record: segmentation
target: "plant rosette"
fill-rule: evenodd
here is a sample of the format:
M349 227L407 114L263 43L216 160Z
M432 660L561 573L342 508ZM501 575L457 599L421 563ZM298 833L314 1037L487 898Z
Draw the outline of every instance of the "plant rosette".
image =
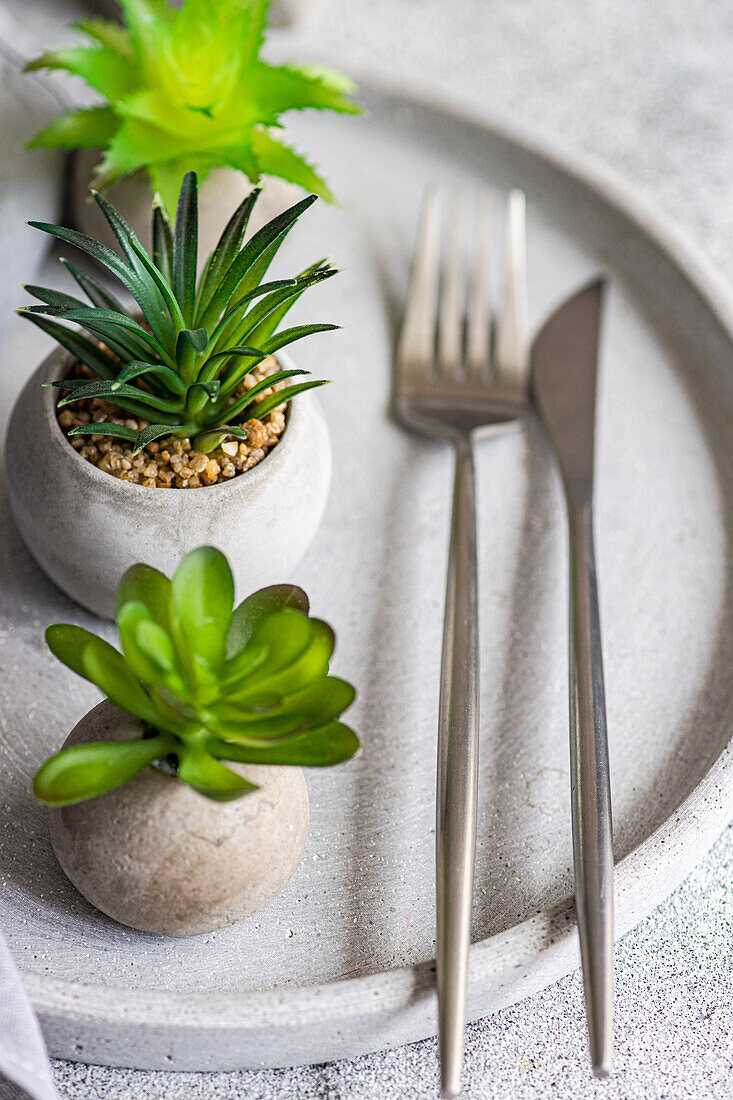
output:
M185 171L195 168L201 179L213 173L204 212L204 240L219 230L217 204L226 191L267 178L313 192L330 201L330 188L314 166L284 139L282 116L290 111L319 110L356 114L361 110L351 97L354 85L341 74L317 65L271 65L260 56L267 32L268 0L186 0L177 6L165 0L120 0L122 23L93 19L77 22L76 29L91 43L50 50L28 64L27 69L61 71L85 81L99 96L99 103L54 119L29 142L34 147L59 147L80 152L74 161L71 197L81 227L88 225L96 236L95 210L83 204L90 183L101 191L125 179L133 183L114 192L117 204L137 231L139 207L156 192L171 209ZM282 200L282 187L272 189L275 206Z
M185 556L171 580L145 564L126 572L117 591L116 612L121 652L92 633L72 625L56 624L45 634L50 648L69 668L99 686L108 697L78 723L59 752L42 764L33 780L34 795L50 807L51 842L62 869L89 902L120 923L150 933L180 936L209 931L243 919L269 903L286 885L299 863L307 836L310 806L301 766L325 767L347 761L359 748L358 736L338 719L355 698L352 686L328 673L335 638L327 624L310 616L305 592L283 584L256 592L235 609L233 579L224 555L210 547L201 547Z
M115 235L122 255L74 231L42 223L37 227L87 252L116 276L138 307L126 308L96 276L64 261L92 305L65 293L40 287L27 288L43 303L21 311L62 345L45 360L21 392L8 424L5 466L10 503L18 527L33 557L56 584L79 603L106 618L112 615L115 586L124 572L141 558L169 573L183 553L202 543L215 543L229 556L239 587L248 591L271 583L294 567L310 545L326 505L331 474L330 440L325 420L310 391L322 380L290 381L299 374L282 349L295 340L336 327L329 324L303 324L281 329L281 321L304 292L335 273L327 263L319 262L293 278L263 282L267 270L287 234L316 196L304 199L246 239L248 220L260 192L253 190L233 213L220 241L197 278L197 190L195 173L186 175L173 227L161 205L154 205L152 258L113 206L96 196ZM209 454L225 441L247 440L247 421L286 404L285 429L259 464L224 482L191 488L158 490L113 476L79 455L58 423L58 408L92 399L109 402L121 410L118 419L77 425L68 435L108 437L140 454L160 441L190 439L193 451ZM251 388L243 387L252 370L274 355L279 369ZM71 378L79 361L95 378ZM290 384L266 397L271 385Z

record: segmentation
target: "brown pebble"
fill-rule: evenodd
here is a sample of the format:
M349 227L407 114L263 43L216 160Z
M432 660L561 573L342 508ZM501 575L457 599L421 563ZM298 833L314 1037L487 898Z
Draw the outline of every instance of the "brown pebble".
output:
M219 463L214 459L209 459L201 476L203 481L207 484L215 484L218 478L220 471Z
M100 460L97 464L98 468L103 471L108 473L112 473L112 462L110 454L104 454Z
M101 428L91 436L71 436L68 441L81 457L97 466L101 470L129 483L153 487L194 488L228 480L257 464L277 442L286 422L282 406L260 420L254 417L244 425L249 442L228 439L208 455L195 451L189 439L169 438L149 444L142 453L132 457L132 444L104 434L104 423L124 425L136 433L149 425L149 420L129 416L102 398L96 398L56 411L60 427L67 432L73 428L93 422ZM233 400L279 368L276 360L271 357L249 373L232 398ZM93 377L88 369L78 364L71 376L88 379ZM283 387L281 383L265 392L259 397Z
M264 445L266 437L266 431L262 422L256 419L249 419L243 426L247 434L249 444L255 448L260 448Z

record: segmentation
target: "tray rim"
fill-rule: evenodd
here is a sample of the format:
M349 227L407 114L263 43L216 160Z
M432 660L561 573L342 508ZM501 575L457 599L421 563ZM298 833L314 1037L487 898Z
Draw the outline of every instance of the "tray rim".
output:
M299 987L247 992L172 992L69 981L32 971L21 971L23 983L42 1022L50 1052L58 1058L143 1069L194 1070L210 1059L194 1054L193 1060L146 1053L141 1028L165 1042L181 1036L189 1044L193 1034L210 1032L250 1042L253 1034L276 1028L311 1028L338 1024L351 1038L336 1054L322 1038L324 1057L262 1058L236 1056L206 1065L206 1069L259 1068L302 1064L347 1057L435 1035L437 1013L431 963L420 963L364 976ZM543 128L505 111L484 110L455 92L441 99L416 81L391 80L388 85L370 75L356 75L360 88L388 104L418 108L493 134L594 194L658 252L695 292L728 343L733 347L733 291L704 252L633 184L593 156L582 153ZM616 865L616 939L620 938L675 890L714 843L733 815L733 742L730 738L703 778L662 824ZM477 1019L543 988L579 966L573 900L568 900L470 946L469 1019ZM80 1053L73 1025L133 1029L142 1052L132 1063L112 1055L105 1040L101 1051ZM507 997L495 996L491 1008L471 1006L471 991L498 975L506 975ZM394 1043L378 1029L378 1020L394 1025L399 1011L417 1006L405 1029L396 1029ZM553 960L532 981L531 964L550 954ZM643 900L635 897L634 884L643 873L647 883ZM369 1019L377 1028L381 1041L375 1045ZM518 981L523 986L520 998L514 995Z

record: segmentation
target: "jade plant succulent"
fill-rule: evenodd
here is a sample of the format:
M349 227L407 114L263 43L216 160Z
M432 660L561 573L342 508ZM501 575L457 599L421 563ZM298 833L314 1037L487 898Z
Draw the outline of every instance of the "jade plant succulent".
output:
M186 169L196 169L202 179L211 168L227 166L241 171L254 183L263 175L278 176L330 200L330 189L309 162L281 139L283 112L311 108L359 114L359 108L349 96L354 86L342 75L318 66L270 65L260 58L267 22L268 0L187 0L176 8L166 0L119 0L124 25L93 19L75 25L93 44L48 51L26 68L60 70L82 79L102 97L103 103L55 119L33 139L30 145L101 149L103 154L93 182L100 190L134 171L145 170L155 191L171 206Z
M247 794L257 787L221 761L306 766L329 766L349 759L360 748L356 733L337 719L355 698L352 685L328 674L335 636L326 622L310 617L307 595L294 585L271 586L254 593L235 608L232 575L225 555L211 547L201 547L184 556L172 579L142 563L125 572L117 589L115 613L122 653L93 633L74 625L56 624L47 629L46 638L53 653L72 670L99 687L110 701L145 723L146 735L137 740L83 744L64 748L42 764L32 781L35 797L51 806L69 805L104 794L155 762L204 795L223 802Z
M102 398L131 415L149 422L141 431L117 422L83 424L68 434L104 434L132 442L135 453L162 437L190 438L194 449L208 454L228 436L247 440L242 423L255 413L258 419L302 392L325 383L312 379L263 396L263 391L307 371L278 369L247 390L242 387L246 376L257 364L287 345L306 336L338 327L331 324L302 324L282 329L278 328L289 310L305 291L337 273L327 260L317 262L293 278L262 281L285 236L317 196L309 195L278 216L245 241L246 227L260 189L255 187L235 211L197 280L198 228L197 176L189 171L182 184L173 226L159 200L153 204L153 257L114 208L102 195L94 194L119 244L121 254L75 230L36 221L29 224L87 253L111 272L134 300L142 314L141 321L93 275L63 260L92 305L63 292L31 285L25 288L43 303L19 311L53 337L93 373L97 379L65 377L46 384L66 391L58 407L90 398ZM60 321L74 322L87 333L64 326Z

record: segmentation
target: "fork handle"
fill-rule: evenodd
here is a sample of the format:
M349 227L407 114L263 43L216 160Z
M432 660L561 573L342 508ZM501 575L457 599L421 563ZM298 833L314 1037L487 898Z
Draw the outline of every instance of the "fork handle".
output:
M470 439L461 439L457 445L453 508L448 567L441 674L438 748L436 826L437 979L442 1096L456 1096L460 1090L465 1023L468 951L470 942L476 824L478 757L478 623L474 448Z
M613 1039L613 879L612 820L601 635L593 535L592 502L590 491L577 498L568 493L571 583L570 588L570 727L571 801L576 905L592 1066L598 1077L609 1074Z

